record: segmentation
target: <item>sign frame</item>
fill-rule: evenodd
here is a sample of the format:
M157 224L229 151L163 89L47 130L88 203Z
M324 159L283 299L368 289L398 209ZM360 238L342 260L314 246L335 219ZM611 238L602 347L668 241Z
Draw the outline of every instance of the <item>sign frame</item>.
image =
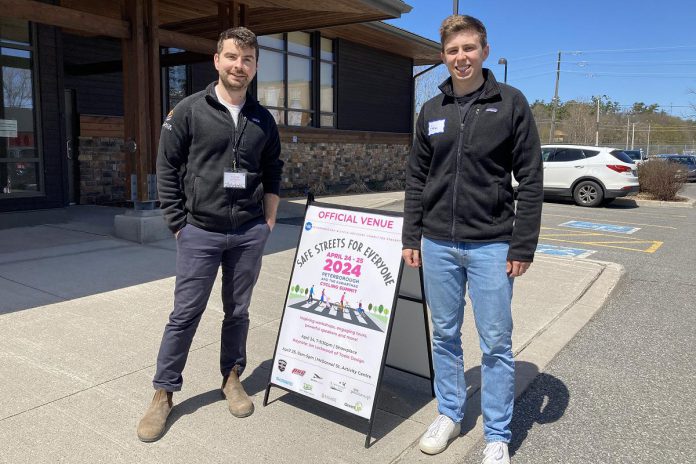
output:
M422 269L418 269L420 289L422 299L404 295L400 293L404 264L403 260L400 260L389 321L386 330L384 345L379 364L379 371L375 385L374 401L369 420L360 415L356 417L368 421L368 429L366 435L365 448L369 448L370 444L371 434L380 393L384 372L386 366L423 378L427 377L407 368L388 365L387 358L394 322L397 316L396 308L399 299L422 303L424 328L427 344L427 355L429 364L431 393L434 398L434 380L432 360L432 351L430 341L430 328L428 322L427 307L425 303L422 273ZM368 213L397 217L403 217L398 212L346 206L320 202L316 202L313 194L309 193L306 201L304 220L309 206L325 207L344 211ZM303 233L304 227L299 235L294 257L279 327L273 354L272 363L276 360L283 323L287 308L288 297L290 293L294 273ZM271 365L263 401L263 407L267 406L271 387L275 387L292 394L298 394L297 392L272 381L274 365ZM310 396L301 395L306 399L315 401L343 412L350 414L350 412L339 407Z

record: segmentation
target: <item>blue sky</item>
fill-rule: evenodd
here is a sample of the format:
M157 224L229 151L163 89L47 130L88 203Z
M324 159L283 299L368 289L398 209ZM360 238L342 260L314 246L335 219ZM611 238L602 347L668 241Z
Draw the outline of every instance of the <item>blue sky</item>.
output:
M522 90L530 102L539 99L549 102L553 98L557 52L562 51L559 96L562 101L573 99L589 100L594 95L605 95L625 106L640 101L649 104L658 103L663 110L676 116L696 118L696 111L689 105L696 105L696 94L690 94L689 90L696 92L696 3L692 0L665 0L658 2L615 0L556 1L544 0L459 0L459 12L477 17L486 24L491 51L485 66L493 70L498 80L503 81L503 66L496 63L501 56L508 59L508 83ZM438 28L443 18L452 13L453 0L404 0L414 8L402 18L386 22L439 42Z

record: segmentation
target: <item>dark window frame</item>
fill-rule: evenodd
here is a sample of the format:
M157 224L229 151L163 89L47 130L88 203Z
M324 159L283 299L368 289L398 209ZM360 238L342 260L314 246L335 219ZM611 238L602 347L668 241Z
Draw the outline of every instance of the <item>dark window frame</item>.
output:
M291 128L296 127L305 127L335 129L337 121L337 41L332 38L324 37L318 32L295 31L304 32L310 35L311 54L307 55L290 51L289 48L288 33L282 33L283 49L276 48L264 45L259 45L259 49L283 54L283 80L284 106L266 106L267 109L280 111L283 115L282 122L278 126ZM308 59L311 65L310 100L310 110L289 108L289 56ZM332 81L333 97L333 112L321 112L321 63L327 63L333 65ZM288 125L288 117L291 112L297 112L310 114L311 120L310 124L305 126ZM321 58L321 38L331 40L333 45L333 61ZM321 116L333 115L333 126L321 126ZM258 82L255 78L254 94L257 99Z
M7 164L28 163L37 164L36 180L38 184L36 190L18 193L14 192L4 193L0 185L0 200L6 200L22 198L46 197L45 169L42 125L41 120L41 102L40 83L38 78L40 71L37 46L38 38L37 28L33 22L25 21L27 26L30 40L29 44L7 40L0 39L0 48L5 48L25 51L29 53L32 96L32 111L34 146L34 157L0 158L0 163Z

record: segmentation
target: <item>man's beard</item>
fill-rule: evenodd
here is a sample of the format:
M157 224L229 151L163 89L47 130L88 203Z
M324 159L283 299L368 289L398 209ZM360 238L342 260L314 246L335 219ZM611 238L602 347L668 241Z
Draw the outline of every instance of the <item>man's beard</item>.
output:
M243 79L240 83L235 82L233 83L228 80L227 75L223 75L225 76L221 76L220 80L222 83L224 88L229 92L236 92L244 90L248 87L248 79L245 75Z

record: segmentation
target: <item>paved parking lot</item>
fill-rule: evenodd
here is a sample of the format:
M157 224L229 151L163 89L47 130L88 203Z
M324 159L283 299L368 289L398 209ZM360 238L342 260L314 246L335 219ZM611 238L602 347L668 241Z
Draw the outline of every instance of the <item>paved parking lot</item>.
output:
M693 421L683 420L696 414L692 399L696 384L691 354L696 347L694 338L696 289L693 278L693 265L696 261L694 230L696 226L696 209L661 206L630 207L618 204L597 208L583 208L567 203L545 202L540 242L542 247L565 247L567 256L577 253L576 258L616 262L623 265L627 271L621 286L610 298L605 306L554 359L514 407L512 449L515 464L546 462L581 463L597 462L616 463L693 462L696 448L692 438L696 433ZM595 230L567 226L570 221L615 226L626 229L599 227ZM463 462L467 464L477 463L481 456L474 451ZM688 185L686 191L696 197L696 185ZM550 280L548 292L553 293L553 284Z

